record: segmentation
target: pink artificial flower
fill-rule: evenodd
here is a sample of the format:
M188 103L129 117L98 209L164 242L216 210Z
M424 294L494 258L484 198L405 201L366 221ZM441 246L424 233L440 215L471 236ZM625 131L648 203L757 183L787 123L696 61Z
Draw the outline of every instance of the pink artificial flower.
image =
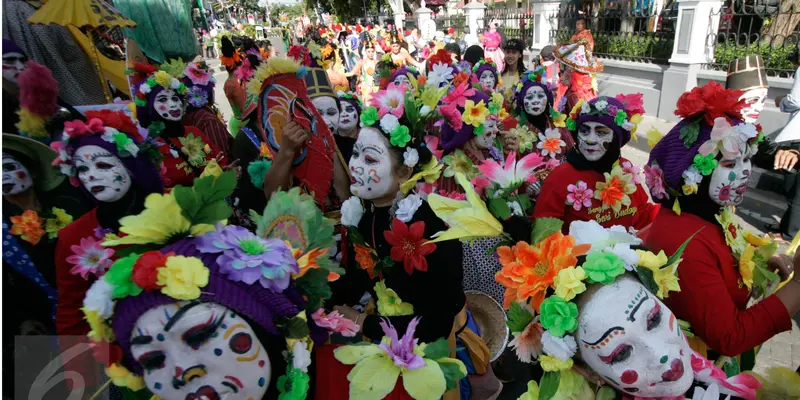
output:
M481 173L490 181L495 183L505 189L511 188L519 185L523 182L528 182L535 181L535 176L532 171L544 164L543 157L537 153L531 153L515 162L516 152L510 152L507 157L503 166L495 160L483 160L478 168Z
M615 98L624 104L626 113L630 116L638 114L643 115L645 112L643 102L643 93L636 93L634 94L618 94Z
M104 127L101 119L93 118L86 123L80 120L69 121L65 122L63 132L72 138L104 132Z
M51 165L54 166L64 163L68 160L62 159L62 155L68 156L66 152L66 147L63 142L59 141L54 142L50 143L50 148L56 152L57 156L52 162ZM64 151L64 153L61 152Z
M463 84L458 85L455 89L443 98L442 101L445 104L454 104L460 107L465 107L465 102L469 96L472 96L477 92L466 83L461 83Z
M559 166L562 162L563 161L557 158L550 158L545 164L545 168L549 168L551 169Z
M250 80L255 74L255 70L252 66L248 58L245 57L242 63L234 72L237 78L242 82L246 82Z
M392 114L399 118L403 116L406 87L405 83L400 85L390 85L384 90L377 92L373 97L370 104L378 108L380 118L388 113Z
M641 171L639 167L629 161L625 161L621 163L622 169L624 173L632 174L632 182L637 185L641 184L641 177L640 173Z
M524 363L529 363L534 359L538 358L542 353L543 346L542 345L541 340L543 333L543 329L538 316L532 322L528 324L524 330L520 334L515 336L514 339L509 342L509 347L513 347L516 354L519 360Z
M326 315L323 308L321 308L312 314L312 319L317 326L329 330L330 332L339 333L343 336L348 337L353 337L359 332L359 325L346 318L337 311L333 311Z
M463 201L466 200L466 194L464 193L460 193L456 191L453 191L449 192L443 192L439 194L442 196L450 199Z
M461 112L459 112L454 103L443 105L438 107L439 112L454 130L459 131L463 128L463 121Z
M693 352L691 356L691 365L696 381L706 384L716 383L720 389L720 394L725 395L731 395L748 400L756 400L756 390L762 387L761 383L754 377L746 373L741 373L732 377L728 378L725 372L697 352Z
M654 165L646 165L644 168L645 180L646 184L650 190L653 199L657 200L667 198L667 194L663 180L663 171L658 165L652 164Z
M389 357L397 367L403 368L409 370L413 370L425 367L426 363L423 357L415 353L414 349L418 342L414 337L414 332L419 322L419 317L414 317L408 325L404 336L399 340L397 331L388 319L385 319L379 323L384 332L385 336L389 339L389 343L384 342L379 345L380 349L384 350Z
M422 194L427 195L433 193L436 189L438 184L434 183L430 184L424 181L422 181L417 184L416 189L417 194Z
M479 195L483 194L485 189L491 186L491 182L483 175L478 175L470 182L473 186L475 190ZM440 194L445 197L450 197L449 195ZM456 192L454 190L451 194Z
M439 146L439 137L431 135L426 135L424 138L427 147L432 154L440 161L443 156L443 150Z
M567 204L572 206L575 211L579 211L584 207L588 208L591 207L593 195L593 190L588 188L588 185L583 181L578 181L577 183L568 185Z
M188 64L184 71L184 75L190 79L193 84L198 85L207 85L211 79L211 75L207 71L200 68L196 63L193 62Z
M100 277L112 265L113 261L111 258L115 252L113 249L104 248L101 244L101 242L96 240L92 237L88 237L80 239L80 246L76 245L70 246L74 254L66 258L66 261L74 265L70 271L71 274L80 275L83 279L87 279L90 273Z

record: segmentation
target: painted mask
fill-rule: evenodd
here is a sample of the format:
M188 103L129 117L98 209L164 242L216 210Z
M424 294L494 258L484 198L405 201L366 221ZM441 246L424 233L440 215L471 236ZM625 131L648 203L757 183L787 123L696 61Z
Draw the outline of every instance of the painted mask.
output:
M312 103L317 109L323 118L331 133L336 133L339 126L340 112L336 101L333 97L325 96L320 96L312 99Z
M497 120L493 118L487 118L484 124L485 130L483 134L474 138L476 144L478 148L485 149L489 149L493 144L497 134L499 130L497 126Z
M410 81L407 75L405 74L401 74L396 77L393 82L395 86L400 86L404 84L408 87L410 87Z
M745 92L740 98L740 100L744 100L745 104L741 112L743 121L747 123L755 123L759 117L766 103L768 88L756 88Z
M539 116L546 110L547 104L547 97L543 88L534 85L527 90L523 99L523 104L525 112L534 116Z
M576 337L581 359L592 369L614 387L630 395L646 398L672 397L684 394L693 382L691 359L692 352L673 313L654 295L647 290L638 280L629 276L622 276L611 285L603 285L587 299L581 299L582 305L580 310Z
M578 146L579 150L588 161L596 161L602 158L609 148L613 140L614 136L613 130L602 123L587 121L582 124L578 129Z
M392 173L392 163L390 151L387 147L387 141L379 131L374 128L364 127L359 133L349 164L352 179L350 189L352 194L362 199L371 200L381 198L399 189L399 185Z
M479 77L479 81L481 85L485 88L494 89L497 82L495 77L490 70L484 70Z
M266 351L248 322L238 314L219 304L183 301L152 308L140 316L133 329L131 339L131 354L144 371L143 378L148 389L160 399L261 399L267 390L271 376L271 365Z
M180 121L184 114L185 105L178 94L173 89L164 89L156 95L153 105L155 110L164 120L173 121Z
M355 129L357 125L359 120L359 116L356 107L349 101L341 101L342 106L342 110L339 116L339 127L340 131L345 132L349 132Z
M4 154L2 158L2 188L4 196L15 195L22 193L33 187L33 182L31 174L26 167L15 159L10 155Z
M714 202L722 206L737 205L743 201L743 197L747 189L747 182L751 174L752 166L749 156L740 155L733 159L727 159L723 157L711 175L709 189L709 195Z
M17 84L18 82L17 77L25 68L25 64L27 60L25 55L15 52L9 52L2 55L2 75L4 79L12 83Z
M96 199L101 202L114 202L121 199L130 189L132 182L130 173L119 158L104 148L92 144L78 148L74 155L74 166L77 172L77 178L85 189Z

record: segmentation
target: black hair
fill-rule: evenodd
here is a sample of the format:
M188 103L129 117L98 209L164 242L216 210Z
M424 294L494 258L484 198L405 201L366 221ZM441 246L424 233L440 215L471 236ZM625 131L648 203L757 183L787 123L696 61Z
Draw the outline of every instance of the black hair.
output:
M473 66L482 59L484 58L484 50L480 45L474 45L467 48L464 54L463 59L468 62Z
M233 57L236 51L237 46L234 42L235 38L230 37L226 36L222 36L220 43L220 53L225 57ZM228 66L225 66L228 73L233 72L238 65L232 67Z
M518 75L522 75L525 71L525 68L523 58L523 54L524 53L520 52L520 56L518 59L516 71L517 71ZM502 75L506 72L509 65L507 62L505 65L504 63L503 69L500 73L500 75ZM510 49L513 50L517 50L515 49Z
M452 43L452 42L445 45L444 50L448 52L449 53L455 53L457 57L458 60L461 60L461 50L457 43Z

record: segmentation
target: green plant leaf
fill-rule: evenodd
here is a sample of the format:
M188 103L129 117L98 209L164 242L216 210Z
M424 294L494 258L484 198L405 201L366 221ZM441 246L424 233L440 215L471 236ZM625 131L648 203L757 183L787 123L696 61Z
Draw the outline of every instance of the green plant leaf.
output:
M555 218L537 218L532 231L531 240L531 244L534 245L555 233L561 231L563 224L562 220Z
M683 332L686 337L693 337L695 336L691 330L691 326L690 326L689 322L679 319L677 319L680 328Z
M701 228L693 234L687 239L683 242L681 246L676 250L674 254L669 257L666 264L662 268L670 266L677 262L681 257L686 248L690 242L703 228Z
M525 309L516 301L512 301L508 311L508 319L506 323L512 333L518 333L523 332L526 327L533 321L534 317L530 312Z
M445 338L440 338L435 341L426 345L424 352L424 357L429 359L436 360L448 357L450 353L448 342Z
M504 199L500 198L493 198L488 201L488 207L490 212L497 218L501 220L507 220L511 215L511 211L508 205Z
M308 326L307 322L301 318L297 317L292 318L287 320L287 322L281 326L282 330L284 333L287 339L300 339L308 336L310 332Z
M545 372L541 380L539 394L539 400L550 400L556 393L558 389L560 381L560 372L556 371L557 372Z
M684 126L680 129L680 139L684 141L684 145L687 149L691 148L697 139L700 129L698 121L693 122Z
M437 362L443 374L446 381L446 388L448 391L457 388L460 380L465 376L459 367L457 363L441 363Z
M327 281L328 271L320 268L308 270L302 277L295 280L297 287L308 300L306 307L307 310L315 310L321 307L325 300L329 299L332 295L332 291Z
M186 187L179 185L173 188L172 193L182 210L182 214L189 220L192 225L201 224L214 224L227 218L233 213L225 201L225 198L231 195L236 185L236 174L232 171L222 173L219 177L211 176L195 179L192 187Z
M595 398L595 400L612 400L616 399L616 394L614 390L608 386L604 385L599 390Z
M637 267L636 272L640 280L645 287L652 293L658 293L659 289L657 284L654 279L653 271L645 267Z

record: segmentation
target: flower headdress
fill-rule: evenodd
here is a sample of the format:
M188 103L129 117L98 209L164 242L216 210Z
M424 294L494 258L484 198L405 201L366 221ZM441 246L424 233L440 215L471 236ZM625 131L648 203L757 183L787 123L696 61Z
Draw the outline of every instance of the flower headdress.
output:
M53 162L53 166L58 166L61 172L71 178L78 176L72 164L72 159L76 149L69 144L76 139L85 136L96 135L100 137L106 142L114 145L120 158L130 157L134 158L138 155L141 145L136 142L131 136L112 127L104 126L103 121L97 118L93 118L86 122L79 120L68 121L64 123L64 128L61 141L51 143L50 147L57 152L58 156Z
M638 124L642 122L644 111L641 93L631 95L619 95L615 97L600 96L587 102L582 99L577 102L570 112L566 121L566 125L569 130L574 132L581 123L588 121L601 122L615 131L619 147L624 146L632 137L636 138L635 134Z
M188 63L182 72L180 78L189 89L187 93L187 104L195 108L201 108L213 102L213 96L216 80L210 71L208 65L202 61Z
M466 83L461 83L442 99L441 104L436 110L443 118L436 122L436 126L442 126L442 131L440 135L440 147L447 152L459 147L465 143L473 136L479 136L485 133L487 121L501 122L509 116L503 106L504 102L502 94L495 92L488 94L472 88Z

